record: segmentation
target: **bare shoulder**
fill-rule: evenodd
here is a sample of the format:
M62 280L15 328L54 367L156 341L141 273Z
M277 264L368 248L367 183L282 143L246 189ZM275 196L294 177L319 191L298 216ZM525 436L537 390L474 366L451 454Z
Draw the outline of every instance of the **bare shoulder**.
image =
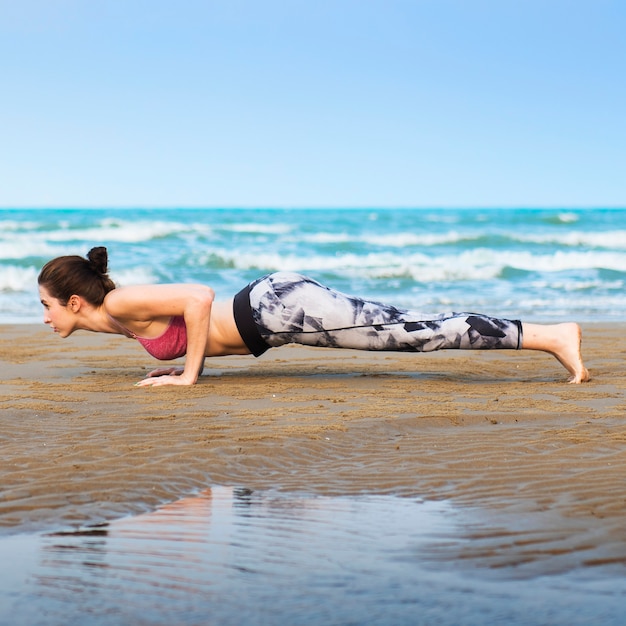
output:
M163 316L182 315L189 303L198 301L210 303L214 300L214 292L212 288L199 284L192 284L180 283L178 284L161 284L135 285L116 288L107 294L104 301L104 305L107 312L114 317L144 319L156 316Z

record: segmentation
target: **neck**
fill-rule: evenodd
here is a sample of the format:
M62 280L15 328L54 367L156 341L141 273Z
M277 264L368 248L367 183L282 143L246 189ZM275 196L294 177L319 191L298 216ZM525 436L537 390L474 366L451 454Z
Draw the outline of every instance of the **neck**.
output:
M97 307L87 304L80 309L78 322L76 327L85 330L93 332L98 332L116 334L124 334L122 330L108 314L103 305Z

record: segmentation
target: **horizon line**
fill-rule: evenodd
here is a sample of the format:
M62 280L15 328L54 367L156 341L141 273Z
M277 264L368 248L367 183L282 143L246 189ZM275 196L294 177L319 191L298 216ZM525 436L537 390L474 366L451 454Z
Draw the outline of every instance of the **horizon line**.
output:
M525 205L521 204L499 205L490 204L486 205L376 205L179 205L171 204L165 205L135 204L95 205L69 205L54 204L44 205L0 206L0 211L19 210L163 210L356 210L500 210L613 210L626 209L626 204L594 205L568 205L564 204L536 205Z

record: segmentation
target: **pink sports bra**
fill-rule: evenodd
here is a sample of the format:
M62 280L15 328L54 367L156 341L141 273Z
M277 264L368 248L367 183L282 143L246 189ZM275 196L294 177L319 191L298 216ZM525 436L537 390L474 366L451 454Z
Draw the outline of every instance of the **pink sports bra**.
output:
M133 333L123 326L113 318L109 316L116 326L123 330L126 335L135 339L144 347L147 352L157 359L162 360L169 360L178 358L186 354L187 346L187 336L186 327L183 316L173 316L164 332L159 337L153 338L148 338L140 337Z

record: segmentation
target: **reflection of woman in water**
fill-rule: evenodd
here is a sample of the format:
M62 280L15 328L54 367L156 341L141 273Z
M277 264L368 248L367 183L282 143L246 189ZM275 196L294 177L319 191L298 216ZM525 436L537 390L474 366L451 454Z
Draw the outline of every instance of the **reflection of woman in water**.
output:
M41 301L44 307L44 322L62 337L67 337L77 329L125 335L137 339L151 355L163 361L187 355L184 368L164 367L155 370L137 385L193 385L202 371L205 357L229 355L260 355L269 348L291 343L314 346L383 351L425 352L443 349L527 349L543 351L554 355L570 374L569 382L580 383L589 379L580 351L581 333L578 324L567 323L551 325L531 324L468 313L425 314L365 300L336 292L304 276L290 272L277 272L253 281L228 302L214 302L214 290L207 286L195 284L174 284L116 287L107 274L108 257L105 247L95 247L85 258L78 256L60 256L44 265L38 279Z

